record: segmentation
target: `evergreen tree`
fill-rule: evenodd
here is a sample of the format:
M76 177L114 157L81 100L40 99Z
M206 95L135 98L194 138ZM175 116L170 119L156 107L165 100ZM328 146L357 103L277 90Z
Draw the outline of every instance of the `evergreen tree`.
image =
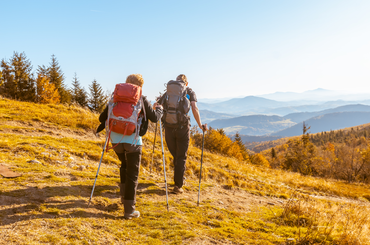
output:
M47 76L48 76L48 68L43 65L42 66L38 66L37 73L38 75Z
M218 129L217 129L220 134L224 136L226 135L224 129L222 128Z
M244 144L238 132L237 131L234 138L234 142L236 142L239 146L241 150L245 151L246 149Z
M52 54L51 61L49 64L50 65L46 70L49 79L51 83L53 83L57 89L60 95L60 99L61 103L70 103L71 101L71 95L64 83L64 75L54 54L53 56ZM45 71L45 67L39 67L40 71Z
M87 106L88 102L88 97L87 93L83 87L81 87L80 83L77 77L76 72L72 81L71 97L73 102L75 102L84 107Z
M276 152L274 148L271 148L271 158L274 159L277 157Z
M295 172L299 172L305 175L316 175L317 171L314 166L316 158L316 150L315 146L311 143L309 139L309 135L308 131L310 127L306 127L305 123L303 123L303 133L300 139L291 139L287 142L288 148L285 156L285 160L282 167L286 170L291 170Z
M0 91L1 95L5 96L14 98L16 89L15 87L14 80L14 74L12 74L12 70L10 65L3 59L1 62L2 74L1 89Z
M249 158L247 150L245 144L243 142L241 137L237 131L234 138L234 142L236 142L240 149L240 151L244 159L247 160Z
M2 87L4 83L3 76L2 77L2 72L0 69L0 94L1 96L2 92L3 87Z
M90 92L88 102L88 107L93 111L98 112L102 112L107 102L108 96L104 94L104 93L101 86L99 85L95 79L93 81L89 87Z
M303 123L303 131L302 140L304 144L304 145L308 144L309 140L309 135L308 131L310 128L311 127L307 127L304 121Z
M25 53L20 53L14 52L13 57L7 62L3 59L1 63L2 73L2 87L1 92L2 94L11 98L26 101L35 101L36 97L36 90L35 81L33 77L32 70L32 66L30 61L26 57Z

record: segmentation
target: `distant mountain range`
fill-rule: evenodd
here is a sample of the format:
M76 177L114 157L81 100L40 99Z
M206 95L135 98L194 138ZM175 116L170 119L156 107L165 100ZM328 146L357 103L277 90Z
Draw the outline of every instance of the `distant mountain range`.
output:
M363 111L359 112L356 111L352 112L340 112L330 113L314 117L309 119L305 121L305 124L311 128L308 132L313 133L318 133L320 132L334 130L361 125L361 124L365 124L370 122L370 111ZM271 136L296 136L302 134L303 126L303 122L300 123L285 129L278 132L272 133Z
M267 114L271 115L272 114L276 115L285 116L292 113L309 112L315 112L334 108L347 105L353 104L357 104L370 105L370 101L369 100L361 101L349 101L337 100L339 101L335 101L321 102L320 104L312 105L305 105L286 107L276 108L272 109L268 109L261 111L261 114Z
M227 134L232 135L237 132L242 135L247 136L254 136L259 138L244 137L243 139L261 141L266 140L266 138L261 138L261 136L278 136L282 137L302 135L303 121L309 126L311 127L310 132L314 133L339 129L347 127L351 127L366 123L370 123L370 106L358 104L354 105L348 105L326 110L315 112L295 113L289 114L283 117L278 116L256 115L245 116L223 119L218 119L210 122L209 125L214 128L223 128Z
M233 118L225 119L221 119L215 120L209 123L210 126L214 128L223 128L226 134L234 134L237 132L244 135L266 135L283 129L297 124L289 120L279 116L257 115L252 115L250 116L244 116Z
M236 117L238 115L234 115L223 113L219 113L207 110L200 110L201 119L202 123L208 123L215 120L220 119L224 119ZM190 115L192 125L197 125L197 124L193 115L191 111L189 113L189 117Z
M333 108L345 105L353 104L357 104L370 105L370 100L358 100L348 101L344 100L326 101L305 100L285 101L279 101L253 96L249 96L242 98L236 98L221 102L217 103L207 103L197 102L199 110L206 110L219 113L233 114L242 116L245 115L253 115L258 114L271 115L275 115L284 116L291 113L304 112L312 112L324 110Z
M202 123L207 123L214 128L223 128L227 134L232 135L238 132L244 140L265 141L275 137L282 137L302 135L302 121L311 127L310 132L313 133L343 128L356 126L361 124L370 123L370 94L349 94L344 92L321 89L317 89L301 93L285 92L280 92L258 96L247 96L243 98L223 99L209 99L197 103L200 112ZM191 112L192 124L197 125Z
M370 112L370 106L359 104L355 104L357 105L347 105L321 111L313 112L308 112L292 113L285 116L283 117L297 123L302 122L311 118L322 115L337 112L362 112L362 111L366 112Z
M324 101L337 100L345 100L349 101L368 100L370 97L370 93L349 93L345 91L336 91L319 88L318 89L306 91L301 93L289 92L278 92L270 94L259 95L258 97L274 100L283 101L306 100Z

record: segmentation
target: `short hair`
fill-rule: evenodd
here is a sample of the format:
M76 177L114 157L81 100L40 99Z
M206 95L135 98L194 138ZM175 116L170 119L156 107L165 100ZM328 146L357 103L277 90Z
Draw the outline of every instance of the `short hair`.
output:
M188 83L187 78L184 74L181 74L177 76L176 80L181 80L185 82L186 83Z
M140 86L141 87L143 86L144 82L144 80L141 74L132 74L128 76L126 80L126 83L128 83Z

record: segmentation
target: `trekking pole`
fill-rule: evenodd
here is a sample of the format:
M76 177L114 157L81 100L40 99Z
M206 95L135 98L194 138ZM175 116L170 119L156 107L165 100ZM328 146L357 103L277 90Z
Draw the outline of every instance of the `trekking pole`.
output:
M168 196L167 186L166 173L165 161L164 150L163 143L162 130L161 119L159 120L160 124L160 128L161 144L162 149L163 163L164 173L165 183L166 197L167 207L167 211L169 211Z
M106 147L108 140L109 137L107 135L106 139L103 149L101 157L98 168L96 175L96 176L92 190L90 197L90 199L88 203L88 208L92 199L93 194L95 187L98 175L102 161L104 153L106 149Z
M202 148L201 159L200 175L199 179L199 183L198 196L197 206L199 206L200 198L200 191L201 183L202 169L203 155L204 143L204 139L205 131L203 130Z
M154 162L154 158L153 160L154 156L154 152L155 148L156 138L157 127L158 123L156 123L155 132L154 140L153 145L152 161L152 163L150 167L150 174L152 171L152 166Z

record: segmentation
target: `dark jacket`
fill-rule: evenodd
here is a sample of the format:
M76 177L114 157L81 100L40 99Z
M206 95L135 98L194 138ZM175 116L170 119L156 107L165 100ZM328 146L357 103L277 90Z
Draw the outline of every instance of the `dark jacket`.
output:
M140 128L139 135L142 136L147 132L148 126L148 119L153 122L157 122L162 116L163 112L162 109L158 108L154 111L152 107L146 97L147 96L143 96L142 95L144 104L145 112L146 117L144 119ZM98 133L105 129L105 123L108 117L108 106L106 106L106 107L99 117L99 120L101 124L98 126L96 134L97 133ZM140 115L144 115L144 110L141 110Z

